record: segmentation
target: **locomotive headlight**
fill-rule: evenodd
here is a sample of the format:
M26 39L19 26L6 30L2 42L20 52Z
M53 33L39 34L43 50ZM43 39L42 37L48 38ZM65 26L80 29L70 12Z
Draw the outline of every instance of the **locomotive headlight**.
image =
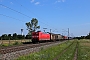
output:
M33 36L32 36L33 38L35 37Z
M37 35L36 37L38 37Z

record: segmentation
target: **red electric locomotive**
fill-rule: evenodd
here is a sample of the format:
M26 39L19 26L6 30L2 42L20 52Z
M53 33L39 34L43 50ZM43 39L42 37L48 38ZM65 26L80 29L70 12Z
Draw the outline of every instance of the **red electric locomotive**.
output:
M44 33L40 31L36 32L32 32L32 40L33 44L35 42L45 41L49 41L50 39L50 34L48 33Z

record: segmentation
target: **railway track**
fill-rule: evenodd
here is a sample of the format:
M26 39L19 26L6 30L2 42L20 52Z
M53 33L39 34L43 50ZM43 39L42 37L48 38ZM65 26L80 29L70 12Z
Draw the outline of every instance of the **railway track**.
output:
M42 46L55 43L57 42L47 42L45 43L33 44L27 44L18 46L14 46L8 47L0 48L0 54L4 54L14 52L22 50L28 49L36 47Z

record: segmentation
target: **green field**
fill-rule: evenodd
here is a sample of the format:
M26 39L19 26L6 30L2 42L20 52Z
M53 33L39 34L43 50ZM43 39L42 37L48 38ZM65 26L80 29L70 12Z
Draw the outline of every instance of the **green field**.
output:
M40 52L29 54L31 55L26 56L22 56L17 59L18 60L56 60L54 59L61 60L76 60L74 58L76 58L78 60L90 60L90 40L71 40L73 41L68 41L64 43L60 44L56 46L53 46L45 50L42 48ZM78 56L75 57L75 54ZM76 52L78 53L76 54L75 52ZM77 52L76 50L77 47Z
M79 42L78 51L78 60L90 60L90 40L79 40L81 41L77 41Z

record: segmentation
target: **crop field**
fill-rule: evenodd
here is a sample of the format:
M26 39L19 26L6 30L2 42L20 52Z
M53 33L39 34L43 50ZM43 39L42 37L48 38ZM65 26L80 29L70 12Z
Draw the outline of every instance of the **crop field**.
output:
M90 60L90 40L79 40L81 41L77 41L79 42L78 51L78 60Z
M26 56L22 56L17 59L18 60L90 60L90 40L70 40L72 41L67 41L64 43L60 44L56 46L53 46L49 48L44 50L43 47L40 52L29 54L31 55Z
M12 45L16 43L21 44L23 42L31 42L31 39L25 39L21 40L0 40L0 46L5 46Z

